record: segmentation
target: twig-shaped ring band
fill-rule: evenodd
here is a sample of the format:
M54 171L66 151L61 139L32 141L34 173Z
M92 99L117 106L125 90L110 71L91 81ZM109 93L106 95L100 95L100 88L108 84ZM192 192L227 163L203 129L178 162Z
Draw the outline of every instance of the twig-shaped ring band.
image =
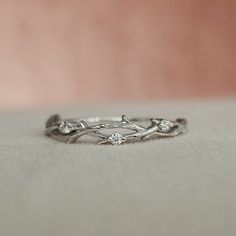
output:
M110 143L114 145L118 145L126 142L147 139L154 136L159 137L172 137L187 132L187 120L181 118L175 120L171 120L158 118L133 118L129 119L124 115L121 117L109 117L105 118L95 117L91 118L71 119L61 119L59 115L51 115L46 122L46 129L45 131L46 135L53 137L55 139L68 143L75 143L80 137L85 136L89 136L93 137L97 139L97 144ZM113 131L117 129L122 130L126 130L125 134L120 132L107 133L108 130ZM144 123L149 123L145 127Z

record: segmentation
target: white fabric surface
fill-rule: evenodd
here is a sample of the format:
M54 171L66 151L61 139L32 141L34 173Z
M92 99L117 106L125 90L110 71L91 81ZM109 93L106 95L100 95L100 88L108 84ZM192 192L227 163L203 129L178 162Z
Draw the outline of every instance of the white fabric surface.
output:
M168 236L204 236L236 236L236 101L203 102L142 104L140 106L136 104L94 107L87 108L83 107L62 109L56 108L40 111L5 113L0 113L0 236L104 236L145 236L149 235ZM60 112L63 116L120 115L124 113L128 116L152 116L172 118L181 117L189 118L189 133L175 138L155 140L142 143L129 144L116 147L112 146L99 146L88 144L75 144L69 145L55 141L44 136L43 131L45 119L54 112Z

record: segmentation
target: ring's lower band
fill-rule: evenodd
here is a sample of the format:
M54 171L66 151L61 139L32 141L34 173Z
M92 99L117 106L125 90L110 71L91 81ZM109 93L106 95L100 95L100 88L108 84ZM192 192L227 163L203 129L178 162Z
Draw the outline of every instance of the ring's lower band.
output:
M97 139L98 144L107 143L111 143L115 145L130 141L140 140L149 138L155 135L158 137L171 137L176 136L182 133L186 132L187 127L187 123L186 119L181 119L171 120L156 118L134 118L128 119L124 114L121 118L119 117L107 117L103 118L97 117L86 118L76 119L61 119L59 115L53 115L47 120L46 125L46 129L45 133L50 136L58 140L69 143L74 143L81 137L85 135L91 136ZM106 134L105 130L114 130L119 129L130 131L123 134L117 132L110 134ZM143 126L145 125L137 123L149 122L148 126Z

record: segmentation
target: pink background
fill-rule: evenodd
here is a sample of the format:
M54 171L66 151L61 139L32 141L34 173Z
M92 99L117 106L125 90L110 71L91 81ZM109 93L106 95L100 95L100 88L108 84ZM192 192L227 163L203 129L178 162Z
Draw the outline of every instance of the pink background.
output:
M72 1L66 0L27 0L0 0L0 109L8 109L39 106L53 104L88 103L95 103L105 101L144 100L207 97L232 96L236 95L236 30L236 1L232 0L171 0L85 0Z

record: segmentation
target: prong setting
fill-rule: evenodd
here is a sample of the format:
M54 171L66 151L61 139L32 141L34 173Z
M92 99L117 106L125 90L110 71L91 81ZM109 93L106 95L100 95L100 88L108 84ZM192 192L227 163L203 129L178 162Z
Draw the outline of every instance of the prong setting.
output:
M113 145L120 145L124 140L125 142L125 139L123 135L119 133L113 133L108 139L112 144Z
M164 119L162 119L158 124L158 126L161 132L169 132L172 127L173 127L173 123L171 121Z
M64 134L68 134L72 132L73 131L73 127L72 123L71 123L68 121L62 121L58 126L59 131Z

